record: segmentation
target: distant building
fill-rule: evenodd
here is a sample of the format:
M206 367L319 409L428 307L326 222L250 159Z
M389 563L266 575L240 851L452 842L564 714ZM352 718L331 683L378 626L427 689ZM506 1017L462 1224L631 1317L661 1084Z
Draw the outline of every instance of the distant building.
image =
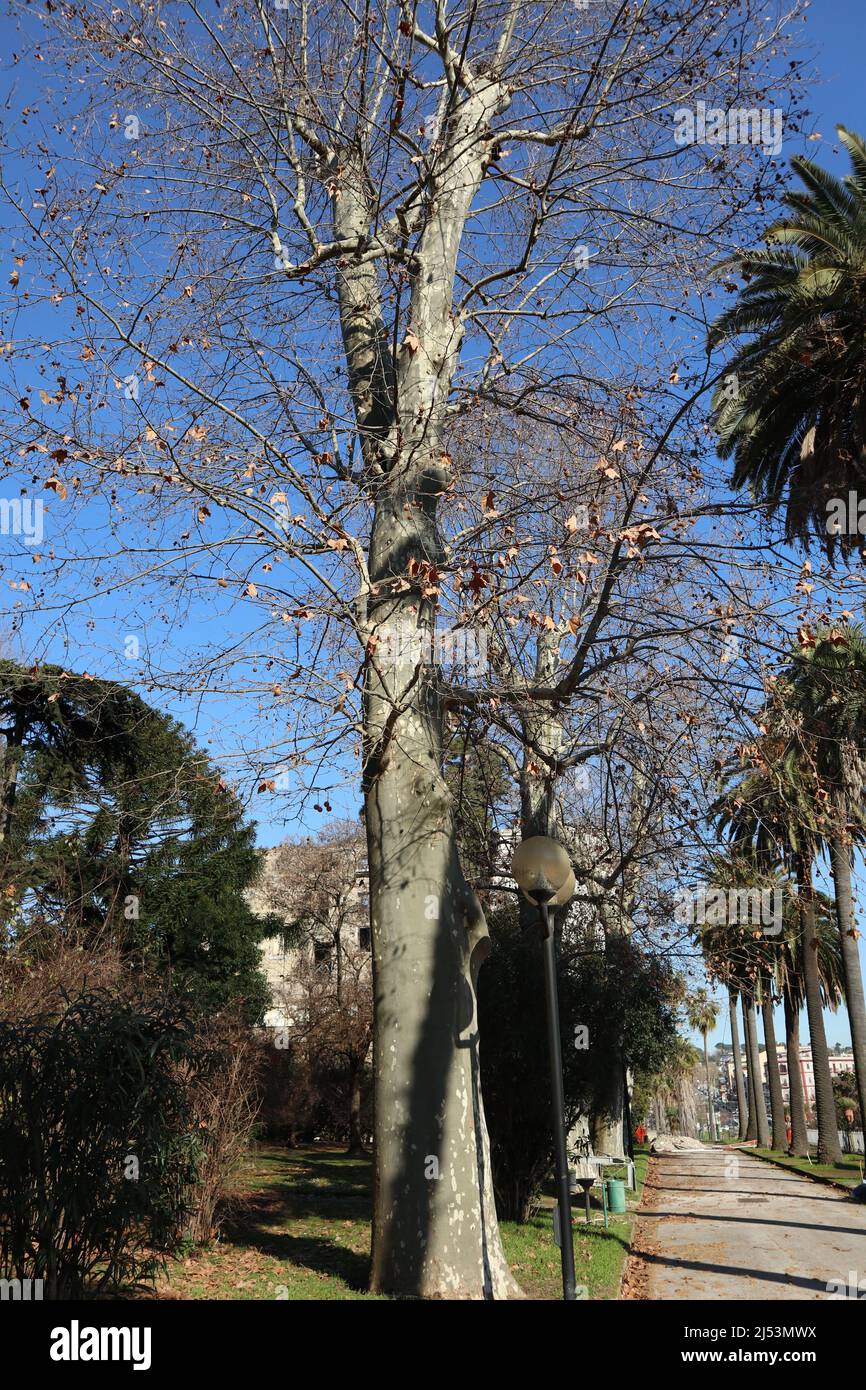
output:
M305 940L298 946L286 947L278 936L261 942L261 969L271 988L273 1004L263 1019L265 1027L282 1028L301 1022L299 1015L303 1008L303 992L300 986L299 977L303 967L312 965L332 975L336 974L338 941L343 963L361 964L368 969L371 955L371 934L369 920L368 870L365 856L360 856L353 880L320 921L311 925ZM265 863L258 882L246 895L252 909L261 915L274 914L289 922L293 919L280 907L280 897L274 881L275 867L279 855L286 852L285 846L263 851Z
M809 1107L814 1105L815 1097L814 1069L810 1045L800 1046L800 1072L802 1080L805 1104ZM854 1071L854 1059L851 1049L831 1050L829 1056L831 1077ZM786 1103L790 1101L790 1087L786 1049L784 1043L776 1046L783 1097ZM732 1102L736 1099L735 1069L732 1057L728 1057L724 1066L728 1097ZM762 1046L759 1052L762 1081L769 1096L766 1048ZM745 1084L745 1053L743 1049L744 1079Z

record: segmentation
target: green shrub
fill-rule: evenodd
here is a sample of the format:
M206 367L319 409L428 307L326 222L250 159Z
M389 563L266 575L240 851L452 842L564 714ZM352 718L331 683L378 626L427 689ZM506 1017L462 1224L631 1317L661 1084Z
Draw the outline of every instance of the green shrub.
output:
M202 1068L201 1046L191 1017L178 1001L118 998L107 991L96 991L65 1000L65 1007L25 1020L0 1021L0 1276L43 1279L46 1298L82 1297L139 1285L151 1278L166 1256L180 1247L193 1209L190 1197L206 1151L196 1120L189 1073Z
M490 1140L493 1183L499 1217L527 1221L535 1197L552 1168L554 1158L542 949L537 931L522 931L515 911L491 913L488 920L494 948L480 973L478 997L481 1084ZM630 939L611 937L603 951L572 937L559 951L558 982L566 1126L570 1129L580 1115L606 1113L611 1081L617 1081L626 1065L636 1069L659 1066L676 1040L675 981L668 965L643 955ZM592 1044L587 1050L574 1047L575 1027L586 1026Z

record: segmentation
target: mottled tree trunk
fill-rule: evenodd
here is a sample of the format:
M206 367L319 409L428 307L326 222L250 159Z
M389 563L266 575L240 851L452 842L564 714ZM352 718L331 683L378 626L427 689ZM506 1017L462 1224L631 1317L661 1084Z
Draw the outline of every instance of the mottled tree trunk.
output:
M365 798L373 937L375 1122L375 1156L372 1289L424 1297L501 1298L518 1293L501 1248L492 1191L489 1149L481 1099L475 984L490 942L478 899L466 883L457 856L449 793L442 773L441 713L435 690L410 655L407 627L415 630L424 608L416 606L390 604L387 619L394 645L383 680L380 666L368 665Z
M437 576L443 557L436 511L452 477L444 440L447 407L464 331L464 318L453 302L460 240L491 149L490 121L508 105L509 93L493 64L489 73L463 85L452 94L409 273L410 301L405 338L394 352L384 322L381 287L374 257L349 256L338 262L337 289L349 381L374 511L361 616L366 650L364 689L364 783L373 949L375 1147L372 1264L372 1289L399 1295L452 1298L501 1298L519 1294L502 1252L493 1200L488 1143L481 1098L475 985L489 942L484 916L459 864L449 792L443 774L443 713L435 646ZM369 241L376 216L374 184L362 145L349 144L332 153L334 234L347 245Z
M444 133L442 161L431 176L429 212L418 240L406 337L390 364L373 261L350 261L337 276L350 380L375 507L369 551L364 702L364 782L373 942L375 1133L372 1288L393 1294L450 1298L503 1298L520 1294L504 1259L497 1226L480 1084L476 1000L477 973L490 944L482 910L459 864L450 798L443 773L443 714L435 654L436 567L443 563L436 508L451 479L443 442L446 410L465 325L453 299L458 252L465 222L483 174L490 120L509 100L502 82L492 75L473 84L454 105ZM364 238L371 224L371 184L350 149L336 165L335 229L341 238Z
M541 835L557 838L562 832L556 798L557 772L548 760L555 760L561 751L562 725L550 706L536 702L527 702L526 708L521 712L521 725L524 742L523 762L520 773L520 839ZM559 653L557 634L544 630L537 637L534 682L538 685L549 685L553 683ZM523 929L536 925L539 910L521 896L518 902Z
M808 1154L808 1143L803 1084L800 1063L799 1020L799 1009L794 1003L790 990L787 986L784 991L784 999L786 1034L786 1053L789 1079L791 1139L788 1151L793 1156L804 1156Z
M737 1012L738 992L729 986L729 1012L731 1028L732 1048L732 1056L735 1074L735 1080L738 1108L738 1139L745 1140L748 1121L746 1093L743 1080L742 1063Z
M770 1095L772 1128L771 1148L781 1152L786 1146L787 1142L784 1105L775 1034L772 997L769 988L765 986L762 993L762 1013Z

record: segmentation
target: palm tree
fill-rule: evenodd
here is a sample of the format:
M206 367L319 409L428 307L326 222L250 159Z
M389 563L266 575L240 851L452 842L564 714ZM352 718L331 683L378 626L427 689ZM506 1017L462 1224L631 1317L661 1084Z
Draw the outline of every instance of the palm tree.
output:
M815 787L798 757L795 743L774 725L772 709L764 714L763 725L771 731L750 748L751 768L728 769L728 778L740 777L718 804L720 829L728 833L736 850L769 867L781 863L792 871L796 884L800 918L801 960L811 1043L819 1137L818 1152L820 1162L833 1163L841 1157L823 1017L823 995L818 959L820 942L816 925L816 895L813 883L813 866L820 840L815 811ZM758 1086L754 1097L762 1101Z
M762 1017L767 1060L772 1126L771 1148L780 1152L787 1148L787 1129L775 1030L774 1011L776 1000L774 989L775 978L773 969L762 974L760 984Z
M673 1111L676 1117L674 1121L679 1133L695 1136L696 1126L693 1074L699 1060L698 1051L686 1040L678 1036L666 1058L663 1068L652 1080L657 1128L663 1133L669 1114Z
M783 924L781 935L768 937L747 927L716 927L704 932L702 944L709 977L726 984L730 996L735 1065L739 1070L740 1137L760 1141L764 1128L763 1087L756 1095L751 1082L756 1082L761 1073L756 1034L752 1035L746 1015L755 993L759 994L763 1016L773 1128L772 1148L785 1148L784 1105L776 1049L773 1001L781 998L784 1006L786 1057L789 1085L789 1102L792 1132L788 1152L802 1157L809 1153L802 1076L800 1067L799 1018L804 996L799 902L793 885L785 879L763 877L764 883L778 886L782 892ZM834 903L826 894L815 892L815 911L818 971L823 1005L835 1009L841 1000L841 955ZM726 869L732 882L755 887L763 878L754 867L740 858L715 854L709 861L714 864L715 882L724 884ZM750 1071L748 1104L743 1089L736 1012L737 1000L743 999L744 1028Z
M746 1139L755 1141L758 1147L770 1148L770 1138L763 1085L763 1075L760 1058L760 1050L757 1031L755 999L753 994L743 992L741 996L747 1063L747 1076L749 1087L749 1107Z
M745 1139L748 1120L747 1115L747 1106L743 1076L738 1020L738 1011L739 991L730 983L728 987L729 1001L729 1016L731 1027L732 1052L738 1108L738 1140Z
M805 1156L809 1153L802 1076L800 1068L799 1017L804 1001L804 976L802 960L802 943L798 915L786 913L784 933L779 948L778 986L781 990L785 1015L786 1039L786 1054L790 1096L791 1138L788 1152L796 1156ZM836 1009L841 998L842 962L835 908L831 900L823 893L815 893L816 932L818 940L817 961L822 994L826 1006Z
M707 1107L708 1127L711 1141L715 1142L718 1137L716 1129L711 1086L708 1051L708 1034L715 1026L719 1010L718 1006L711 998L706 988L698 988L685 1002L685 1012L688 1026L702 1035L707 1093Z
M727 984L732 1005L732 1036L737 1043L736 1000L744 998L744 1020L756 979L762 1007L774 1136L771 1147L782 1149L785 1131L782 1089L776 1058L775 1027L772 1002L781 998L784 1006L786 1059L789 1082L789 1104L792 1132L788 1152L801 1157L809 1153L802 1077L800 1065L799 1018L804 996L799 902L793 884L782 878L764 878L763 882L780 888L782 894L783 922L781 935L768 937L747 929L716 928L703 937L704 954L711 977ZM834 902L823 893L815 892L815 913L818 971L823 1005L835 1010L842 997L841 953ZM721 883L725 864L734 882L755 887L762 879L753 866L735 856L714 855L716 881ZM741 1111L740 1138L757 1138L762 1105L752 1102L749 1111L744 1097L738 1094ZM752 1064L757 1078L760 1066Z
M754 933L730 924L705 929L702 935L702 947L710 978L724 983L728 987L732 1038L732 1049L739 1113L739 1140L768 1141L757 1034L749 1019L754 1019L754 983L756 971L753 959L756 943ZM744 1087L737 1015L738 1000L742 1005L744 1026L743 1031L746 1060L746 1083ZM712 882L721 883L717 876Z
M731 995L732 1038L735 1044L735 1066L738 1071L738 1101L740 1108L740 1139L756 1140L761 1146L770 1146L758 1042L754 1013L756 1001L761 1001L764 1014L771 1101L773 1109L773 1147L781 1147L785 1132L780 1077L773 1034L772 1009L770 1004L770 1038L766 1038L767 1030L766 1002L772 993L771 979L775 974L777 949L774 939L754 930L754 923L728 922L703 931L702 940L703 951L711 977L725 982ZM731 851L710 853L703 866L703 876L716 887L729 891L773 889L784 890L784 881L760 866L753 856ZM736 1004L737 998L742 1002L747 1063L748 1103L743 1088L740 1067Z
M866 823L862 802L866 779L866 631L854 623L844 628L819 630L813 642L797 651L786 673L785 705L797 723L805 757L811 757L827 803L822 823L834 882L847 1009L850 1023L858 1099L862 1114L866 1112L866 1013L851 884L852 851L855 841L863 842Z
M837 132L851 160L851 173L841 180L803 156L790 161L804 188L785 194L786 214L766 231L764 248L752 250L729 262L746 282L733 305L718 318L710 333L711 344L743 338L712 401L720 457L734 459L732 486L749 488L773 515L784 507L786 537L804 539L818 533L831 556L837 538L828 532L826 504L829 498L844 498L866 480L866 268L866 142L840 125ZM857 536L837 536L843 554L857 543Z
M803 1083L800 1064L799 1021L801 1004L790 986L786 983L783 993L785 1020L787 1069L789 1088L789 1105L791 1136L787 1152L793 1156L807 1156L809 1152Z
M800 931L799 908L795 893L789 888L784 899L783 933L775 944L775 957L772 970L772 987L777 997L781 996L784 1010L786 1065L788 1079L791 1138L785 1146L791 1156L807 1156L809 1152L804 1090L800 1061L799 1020L803 997L803 979L800 967ZM826 961L828 933L832 928L825 917L816 913L816 923L822 948L819 952L819 970L823 982L826 976ZM765 1013L765 1039L769 1048L771 1036L775 1043L775 1034L771 1012L769 1036L767 1029L767 1017ZM819 894L818 903L827 907L828 899Z

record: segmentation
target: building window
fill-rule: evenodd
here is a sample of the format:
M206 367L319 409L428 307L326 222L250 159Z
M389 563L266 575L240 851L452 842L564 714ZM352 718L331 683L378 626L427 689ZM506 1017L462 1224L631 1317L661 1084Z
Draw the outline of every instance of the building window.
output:
M333 954L333 943L321 941L314 941L314 961L317 966L324 966L330 974Z
M360 949L367 951L371 950L371 928L368 926L359 928L359 945Z

